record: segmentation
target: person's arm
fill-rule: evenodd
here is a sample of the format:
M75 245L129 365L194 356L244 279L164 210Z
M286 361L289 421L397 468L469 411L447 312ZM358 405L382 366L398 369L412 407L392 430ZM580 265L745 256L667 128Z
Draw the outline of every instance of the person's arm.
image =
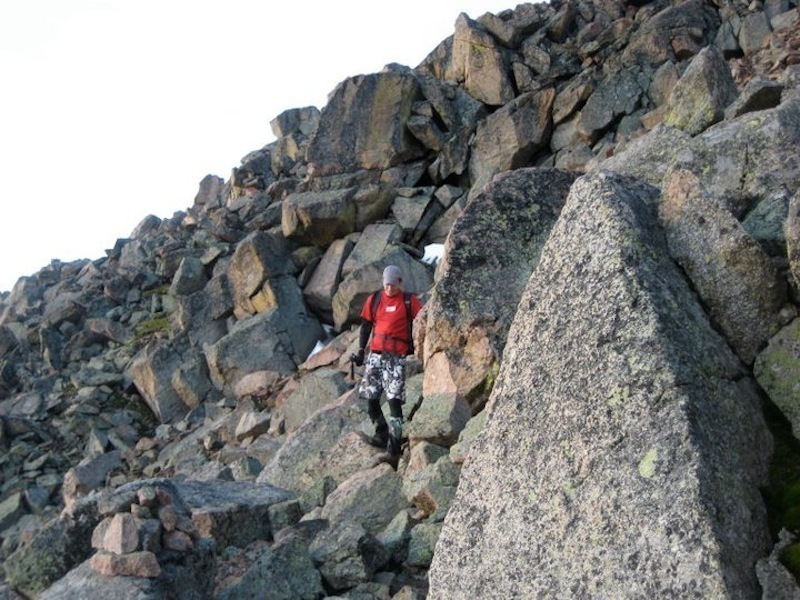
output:
M362 310L361 317L361 321L359 333L359 349L357 353L350 357L356 365L361 366L363 365L365 354L373 328L373 323L368 316L372 314L372 297L370 296L367 300Z
M371 321L362 318L360 327L359 338L359 353L362 358L367 347L372 331L373 325Z

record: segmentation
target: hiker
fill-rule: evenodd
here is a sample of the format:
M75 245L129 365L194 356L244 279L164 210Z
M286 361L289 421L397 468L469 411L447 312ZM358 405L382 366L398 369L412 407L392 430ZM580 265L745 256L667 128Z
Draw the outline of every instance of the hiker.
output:
M357 366L366 365L359 389L359 397L367 399L369 415L375 427L374 436L364 438L370 444L387 450L392 457L399 457L403 431L403 418L402 405L405 400L405 357L413 353L412 322L422 307L417 295L402 291L402 272L397 266L391 265L383 270L383 288L369 296L362 310L358 353L351 357ZM390 411L390 417L388 425L383 414L380 403L383 390L386 394ZM365 358L368 342L370 352Z

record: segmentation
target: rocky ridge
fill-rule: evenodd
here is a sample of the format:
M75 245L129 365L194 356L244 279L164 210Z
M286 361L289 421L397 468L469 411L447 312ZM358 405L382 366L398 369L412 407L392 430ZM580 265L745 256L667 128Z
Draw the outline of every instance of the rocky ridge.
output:
M522 5L496 15L458 16L454 31L415 69L396 64L342 81L323 108L288 109L270 123L277 140L245 156L227 179L206 176L191 207L165 220L150 215L100 259L50 264L0 298L0 532L4 579L0 598L134 597L139 598L437 598L558 596L789 597L800 593L789 569L798 524L761 496L778 487L769 457L783 453L774 413L797 437L800 415L796 405L800 213L800 26L797 5L785 0L752 3L687 1L640 3L586 1ZM404 269L406 286L426 300L415 326L417 356L410 360L406 413L408 443L396 469L357 435L370 426L348 358L355 347L357 314L388 263ZM436 267L421 259L430 244L443 244L442 260Z

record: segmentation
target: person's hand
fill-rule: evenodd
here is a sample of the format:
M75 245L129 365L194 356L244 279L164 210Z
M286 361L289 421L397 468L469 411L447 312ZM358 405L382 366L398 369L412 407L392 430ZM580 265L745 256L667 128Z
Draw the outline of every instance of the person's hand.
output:
M359 367L363 365L364 361L364 350L360 349L357 353L351 354L350 359Z

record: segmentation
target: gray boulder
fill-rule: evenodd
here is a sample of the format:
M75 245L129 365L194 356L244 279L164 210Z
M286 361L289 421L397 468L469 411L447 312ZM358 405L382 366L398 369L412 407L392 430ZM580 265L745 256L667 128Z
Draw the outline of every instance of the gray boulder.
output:
M481 194L468 203L446 240L442 262L438 268L438 277L427 310L424 356L425 362L425 395L441 392L456 392L469 401L476 410L485 403L502 356L507 332L526 284L539 259L539 255L557 218L575 176L563 171L544 169L519 169L497 177Z
M233 313L233 300L230 293L227 276L223 274L212 277L202 290L187 296L178 296L176 309L172 316L172 323L176 330L187 334L191 343L199 347L214 343L227 333L226 318Z
M357 238L355 245L342 266L341 274L344 279L353 271L370 263L380 260L385 253L403 241L403 231L397 223L377 223L366 226Z
M691 58L704 46L709 44L719 25L719 17L716 11L705 3L697 0L683 0L667 6L663 8L657 5L649 5L659 12L641 20L638 14L635 20L637 26L632 33L630 41L622 51L624 63L628 65L645 65L656 67L668 60L681 61Z
M780 410L790 423L795 437L800 439L800 400L797 395L797 390L800 386L800 349L795 342L800 334L800 319L794 319L769 340L768 345L758 355L753 366L754 376L771 400Z
M455 393L437 393L428 395L424 398L419 408L415 413L415 419L408 424L407 431L408 436L412 443L424 441L447 447L453 445L471 417L471 407L462 397Z
M800 155L784 150L800 144L800 97L787 99L775 108L747 114L736 119L725 121L694 137L672 127L659 127L650 134L632 142L621 152L601 163L601 168L631 175L659 187L665 186L667 176L677 167L695 172L709 193L723 200L730 210L739 217L751 204L783 189L795 190L800 188Z
M267 598L271 600L317 600L325 596L322 579L310 556L308 543L298 536L291 536L265 549L249 567L245 573L233 583L225 586L215 598L222 600L258 599Z
M772 442L762 417L755 387L743 375L739 362L713 328L668 254L656 215L657 190L602 172L577 180L523 296L510 331L500 375L490 400L488 421L463 467L458 492L446 521L431 565L429 598L562 596L759 597L754 565L771 545L759 486L764 485Z
M406 562L410 567L425 568L430 567L434 557L438 541L444 526L441 522L423 522L414 527L411 531L408 547L408 556Z
M270 507L295 497L292 492L262 482L246 481L177 481L175 485L180 498L185 505L201 536L205 538L214 538L218 547L234 546L243 547L258 539L270 539L273 535L268 516Z
M540 149L548 147L552 126L552 107L555 96L555 89L549 88L544 90L521 95L513 100L485 119L479 122L472 147L470 161L470 172L473 182L472 195L480 191L497 173L529 165Z
M320 518L327 519L330 523L357 522L370 534L375 535L386 527L401 510L407 509L409 505L402 493L402 479L389 464L381 463L373 468L360 471L343 481L339 485L327 498L325 504L319 513Z
M341 372L328 368L321 368L309 374L301 380L296 390L284 400L278 411L283 416L285 431L289 433L299 428L305 421L309 417L322 407L334 401L351 388Z
M312 136L319 124L320 110L313 106L306 107L289 109L282 112L270 122L270 127L276 138L282 138L295 133L299 133L305 136Z
M713 46L706 47L694 58L685 72L672 91L668 103L668 113L665 119L666 124L680 129L692 135L700 133L724 118L724 111L737 97L738 91L728 66L720 50Z
M280 285L277 289L277 307L238 322L231 328L230 332L214 344L205 349L211 379L217 389L230 396L235 395L238 383L247 375L262 371L274 379L289 375L296 371L297 365L303 362L319 339L323 338L323 331L319 322L305 311L302 295L294 279L290 277L271 281Z
M317 314L329 322L332 321L332 299L341 280L343 264L354 247L353 239L348 238L332 241L321 259L313 270L309 280L303 288L303 295L309 307Z
M745 55L751 55L764 48L772 30L767 15L764 11L756 11L744 16L741 21L741 25L738 35L738 42Z
M746 216L742 221L742 226L761 246L769 256L785 258L789 250L786 237L786 228L791 202L791 196L786 189L782 189L762 199Z
M355 432L360 430L362 422L368 421L365 403L357 398L356 390L344 395L334 403L326 405L311 417L298 429L289 436L270 462L265 465L257 480L297 492L303 492L311 488L325 475L329 475L340 481L360 470L374 465L374 450L364 444Z
M190 409L172 385L172 378L184 362L181 353L181 349L176 347L172 341L156 339L150 342L137 353L129 367L129 373L134 384L145 402L157 419L163 423L169 423L184 416Z
M185 257L181 262L174 276L170 289L170 293L175 296L182 295L188 295L202 289L207 281L204 265L200 259L195 257Z
M309 164L309 172L315 177L364 169L384 169L413 160L423 155L423 148L410 133L406 127L406 122L411 113L412 105L419 97L419 85L411 73L395 72L384 72L349 78L339 84L330 95L328 103L322 110L318 127L307 149L306 159Z
M706 306L711 318L743 361L750 365L760 350L781 325L780 311L787 299L785 282L768 256L735 218L718 201L703 190L696 176L684 171L676 171L670 180L660 207L660 216L666 232L670 253L683 268Z
M282 203L282 215L281 226L283 234L286 238L297 243L326 247L335 240L356 231L356 223L357 209L355 200L356 188L319 192L300 192L289 195Z
M577 125L577 130L589 144L593 144L611 124L617 121L624 115L630 115L639 107L641 98L647 88L649 81L638 68L625 70L610 76L604 81L600 83L589 97L581 110ZM583 91L579 87L576 92Z
M94 570L88 560L73 569L39 596L37 600L72 600L79 597L83 600L108 600L108 598L123 598L131 600L161 600L166 596L163 584L156 579L141 577L109 577L101 574Z
M784 86L777 82L769 80L754 79L747 83L733 103L726 108L725 113L725 118L734 118L749 112L773 108L780 104L782 94Z
M434 50L417 69L422 72L449 82L463 82L464 89L474 98L488 105L500 106L514 99L514 91L508 66L501 48L495 38L477 22L469 18L465 13L461 13L456 21L454 35Z
M271 279L294 273L294 264L281 239L277 236L260 231L256 231L249 235L238 244L226 271L229 288L234 305L234 312L239 319L266 310L263 289L264 284Z
M366 531L362 525L356 522L345 521L333 525L318 535L310 545L311 556L327 585L335 590L345 590L370 581L375 573L389 561L390 553L378 540L375 536Z

